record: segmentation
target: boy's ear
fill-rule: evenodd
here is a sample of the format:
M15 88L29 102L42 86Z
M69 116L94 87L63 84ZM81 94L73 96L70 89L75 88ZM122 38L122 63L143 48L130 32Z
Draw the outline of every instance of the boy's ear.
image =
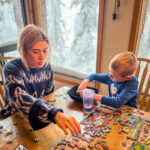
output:
M129 80L133 77L129 76L124 77L127 79L125 80Z

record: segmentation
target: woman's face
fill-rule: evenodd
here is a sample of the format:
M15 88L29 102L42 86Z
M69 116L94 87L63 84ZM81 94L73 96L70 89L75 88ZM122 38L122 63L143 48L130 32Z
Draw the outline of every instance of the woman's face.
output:
M40 41L33 45L33 47L25 52L25 57L27 64L29 68L42 68L45 62L47 55L47 54L49 47L47 42L45 41Z

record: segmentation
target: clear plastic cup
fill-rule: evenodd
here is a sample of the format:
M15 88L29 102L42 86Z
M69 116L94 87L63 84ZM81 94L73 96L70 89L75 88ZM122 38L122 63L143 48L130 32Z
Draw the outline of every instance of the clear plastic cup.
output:
M92 112L93 108L93 103L95 91L91 89L84 89L82 93L83 103L83 110L85 113L89 113Z

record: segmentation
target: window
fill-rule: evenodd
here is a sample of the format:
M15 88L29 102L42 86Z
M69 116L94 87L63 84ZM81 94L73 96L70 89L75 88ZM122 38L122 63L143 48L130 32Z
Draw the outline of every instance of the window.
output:
M144 28L142 28L142 33L140 38L138 50L137 57L140 57L150 59L150 14L149 16L150 12L150 0L149 0L147 4L146 2L148 1L145 1L145 10L147 6L147 13L146 11L144 15L147 15L141 19L143 19L142 22L142 26L143 24ZM148 81L148 78L150 74L150 66L148 67L148 71L149 73L147 75L143 86L144 86L143 90L144 90ZM141 63L141 70L145 70L144 69L146 65L146 63ZM139 74L139 80L141 80L142 74ZM149 93L150 95L150 90Z
M2 0L4 1L0 1L0 34L0 47L4 45L8 46L9 51L13 50L9 48L10 45L16 43L17 43L18 37L22 28L24 27L24 24L22 14L21 5L20 0ZM10 53L4 53L5 56L13 56L19 53L17 52L12 52ZM0 48L0 52L2 56L2 51ZM8 52L6 47L5 52Z
M77 73L77 72L85 75L90 74L96 72L96 62L97 46L98 22L99 4L99 0L87 0L83 1L77 0L47 0L45 5L46 9L46 18L43 14L41 20L46 19L45 21L41 21L47 23L45 27L47 30L51 45L51 64L56 67L58 71L63 71L67 70L67 73L72 72Z
M147 10L146 16L146 20L144 20L145 22L143 32L142 32L140 41L139 46L138 52L137 56L140 57L146 58L150 59L150 0L149 0Z

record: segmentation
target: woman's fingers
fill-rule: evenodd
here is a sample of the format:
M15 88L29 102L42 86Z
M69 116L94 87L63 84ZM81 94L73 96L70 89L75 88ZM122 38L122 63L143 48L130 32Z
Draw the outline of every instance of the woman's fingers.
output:
M70 121L68 122L66 122L66 128L67 130L68 128L73 136L77 133L76 132L73 126L72 126Z
M68 134L68 130L67 130L66 126L61 126L63 127L60 126L62 130L63 130L66 135Z
M68 134L67 128L66 128L64 123L63 123L61 119L60 120L56 120L57 125L63 130L65 134Z
M69 118L66 122L66 127L71 131L72 135L79 135L81 132L80 124L76 121L74 117L69 117Z
M81 129L80 125L74 117L72 117L73 120L77 128L79 135L81 133Z
M71 120L69 122L70 127L73 129L73 136L74 134L79 135L81 133L80 130L80 126L75 119L76 118L71 117ZM69 127L69 129L70 129L70 128Z
M65 134L68 134L68 130L66 129L69 129L72 134L73 135L77 134L78 136L81 132L80 124L76 121L77 120L73 117L71 117L64 114L60 112L59 111L56 115L55 119L58 126L63 130Z

